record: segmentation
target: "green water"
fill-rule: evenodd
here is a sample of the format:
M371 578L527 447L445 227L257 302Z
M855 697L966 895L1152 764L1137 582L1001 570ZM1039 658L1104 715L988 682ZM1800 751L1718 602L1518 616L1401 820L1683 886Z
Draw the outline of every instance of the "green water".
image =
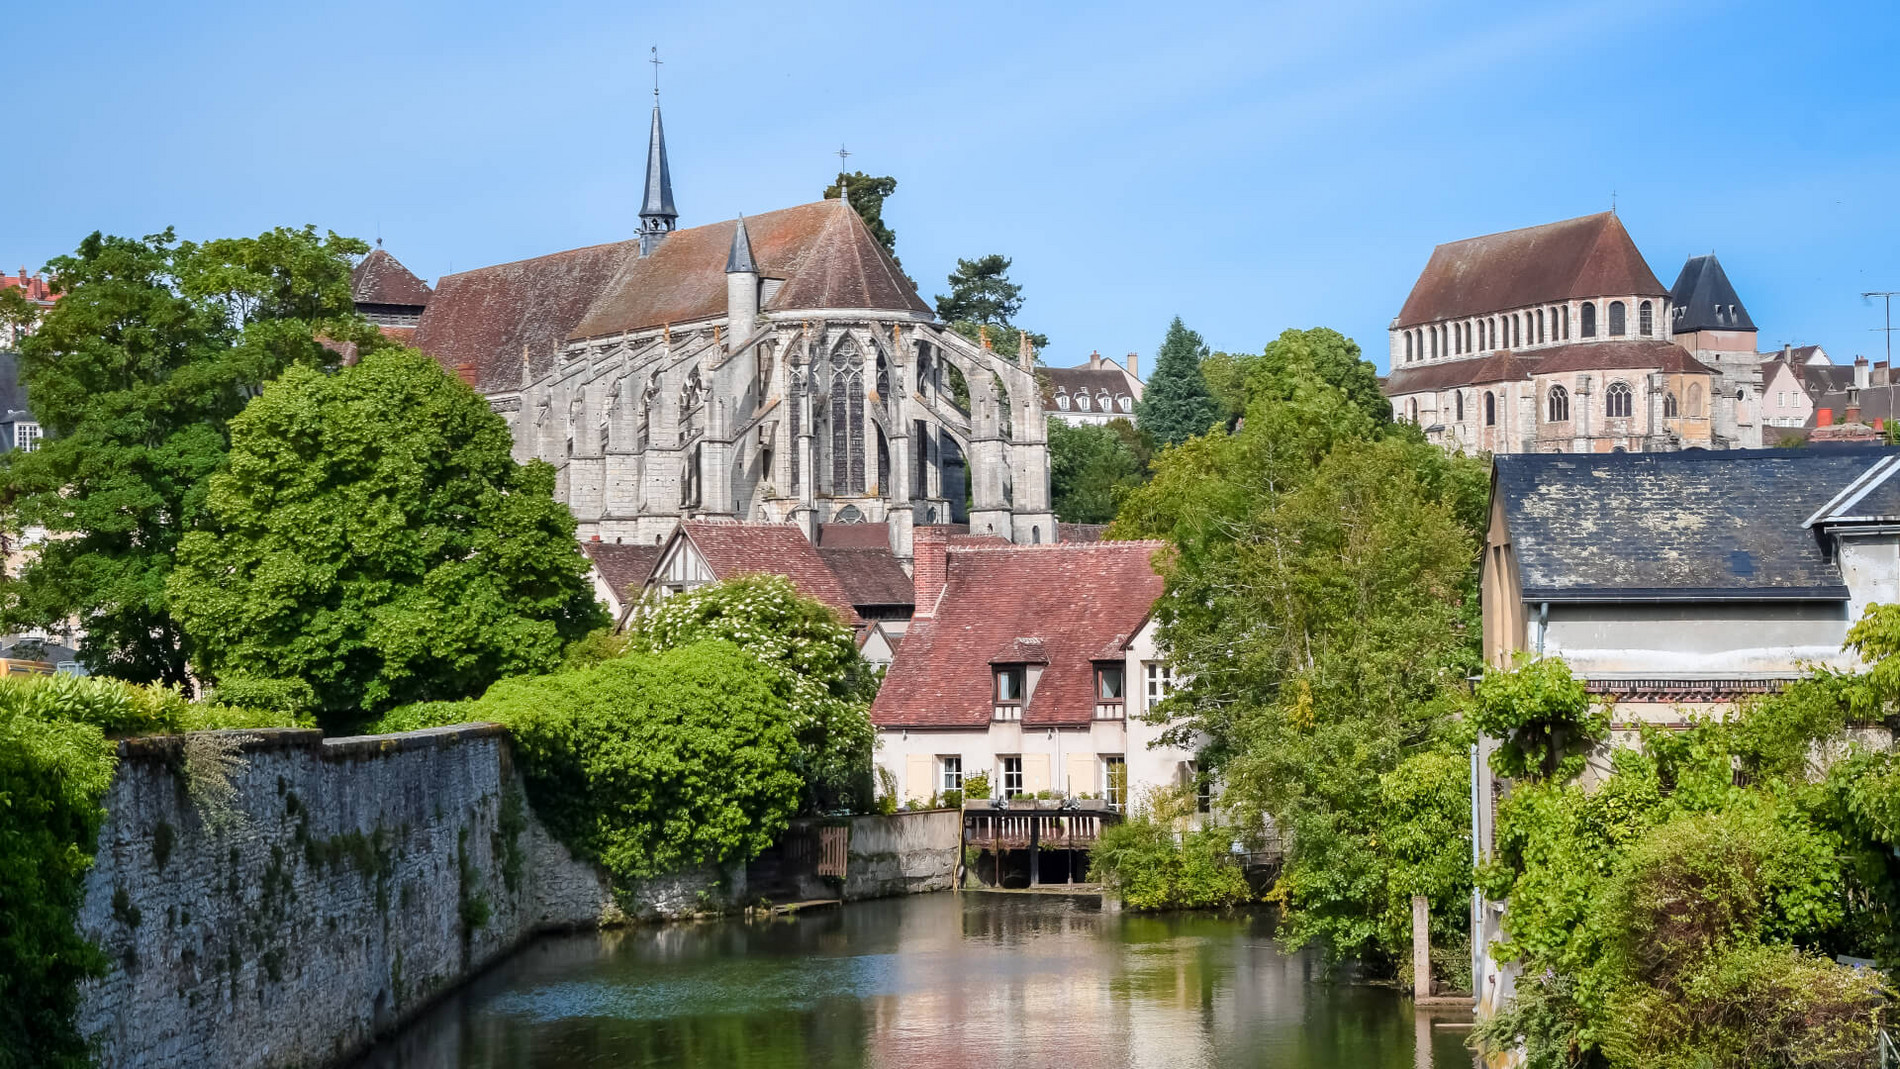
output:
M726 922L545 938L535 942L420 1019L361 1063L364 1069L580 1069L584 1067L954 1067L960 1069L1060 1067L1469 1067L1463 1030L1420 1026L1409 1001L1388 988L1322 982L1316 958L1279 952L1264 917L1145 917L1102 913L1090 900L1018 895L948 893L865 903L768 922Z

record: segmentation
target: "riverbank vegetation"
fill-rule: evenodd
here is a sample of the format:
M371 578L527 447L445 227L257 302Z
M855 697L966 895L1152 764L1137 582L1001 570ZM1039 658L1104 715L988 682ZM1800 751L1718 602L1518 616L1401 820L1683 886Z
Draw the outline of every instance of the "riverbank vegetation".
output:
M741 864L771 845L797 813L863 808L873 803L869 769L873 736L868 714L877 679L830 608L798 595L782 576L745 576L642 605L624 635L599 634L577 647L567 668L548 675L503 680L477 700L418 704L393 711L372 727L385 732L486 720L509 727L534 811L577 855L601 862L623 890L642 880L693 866Z
M1517 777L1498 814L1495 859L1480 875L1487 896L1509 899L1508 940L1494 954L1522 965L1515 1004L1482 1025L1477 1039L1492 1052L1525 1045L1531 1066L1874 1065L1876 1034L1893 994L1879 972L1838 964L1835 954L1891 966L1900 960L1900 860L1900 771L1892 752L1849 745L1842 732L1852 723L1887 719L1893 707L1900 616L1881 606L1849 634L1859 653L1875 663L1867 673L1823 673L1754 703L1729 721L1703 720L1685 730L1647 729L1638 748L1614 747L1609 774L1588 787L1577 779L1583 752L1607 740L1609 727L1559 661L1543 661L1489 674L1479 689L1480 720L1505 740L1492 767Z
M104 972L105 955L78 932L77 917L105 811L101 805L117 764L116 737L288 725L291 720L279 714L190 702L176 689L137 686L103 678L0 677L0 1066L82 1067L90 1064L86 1045L73 1026L81 981Z
M1475 560L1488 484L1482 463L1445 454L1407 426L1393 424L1382 397L1363 388L1372 371L1351 342L1332 331L1289 331L1257 355L1224 358L1217 375L1224 405L1243 413L1232 432L1219 426L1160 454L1152 482L1126 495L1111 535L1167 539L1171 547L1157 559L1167 584L1155 611L1178 685L1155 710L1176 742L1204 741L1202 773L1222 780L1222 807L1250 840L1273 828L1285 839L1286 862L1269 896L1282 906L1282 935L1293 944L1318 943L1333 957L1358 957L1388 969L1410 949L1410 896L1431 897L1433 933L1453 983L1467 937L1470 870L1466 748L1470 738L1457 715L1467 699L1465 679L1479 665Z
M1090 856L1090 878L1116 894L1127 908L1138 911L1229 909L1252 901L1255 897L1231 848L1235 840L1233 829L1213 820L1195 828L1195 800L1192 794L1179 789L1153 788L1124 821L1105 825Z

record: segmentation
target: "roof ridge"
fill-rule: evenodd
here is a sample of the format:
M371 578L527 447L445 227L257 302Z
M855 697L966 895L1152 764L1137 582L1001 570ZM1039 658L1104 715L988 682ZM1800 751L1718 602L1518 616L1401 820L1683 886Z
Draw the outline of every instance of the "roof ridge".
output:
M438 285L450 279L472 274L520 265L572 254L588 252L630 244L638 244L638 237L605 242L561 250L499 263L486 265L442 276L438 281Z
M1608 210L1565 219L1536 224L1483 234L1438 244L1435 249L1468 242L1479 241L1543 229L1552 229L1597 218L1601 216L1612 215Z

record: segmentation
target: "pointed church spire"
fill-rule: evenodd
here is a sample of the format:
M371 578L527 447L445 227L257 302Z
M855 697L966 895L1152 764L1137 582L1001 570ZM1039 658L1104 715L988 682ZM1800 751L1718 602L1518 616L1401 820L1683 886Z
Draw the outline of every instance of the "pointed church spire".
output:
M641 223L640 231L641 255L646 256L656 249L675 228L678 213L675 208L666 151L659 103L657 46L650 61L655 65L655 102L652 115L643 205L640 213Z
M748 232L742 214L738 220L730 248L726 270L727 274L744 273L757 274L757 267L751 251Z

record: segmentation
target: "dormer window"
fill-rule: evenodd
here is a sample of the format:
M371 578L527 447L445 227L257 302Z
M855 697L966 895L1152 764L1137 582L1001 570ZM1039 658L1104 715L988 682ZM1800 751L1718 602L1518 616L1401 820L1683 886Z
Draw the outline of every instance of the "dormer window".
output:
M1125 666L1118 662L1099 662L1095 667L1095 686L1096 692L1095 719L1123 719L1125 715Z
M1133 401L1132 397L1124 395L1119 400L1119 408L1124 413L1132 413Z
M993 675L993 719L1001 721L1020 721L1022 713L1022 707L1025 701L1025 668L1021 665L996 666Z
M1071 406L1070 398L1065 394L1060 394L1055 398L1058 409L1067 411Z
M1078 409L1084 411L1090 410L1091 404L1090 397L1085 393L1077 395L1075 402Z

